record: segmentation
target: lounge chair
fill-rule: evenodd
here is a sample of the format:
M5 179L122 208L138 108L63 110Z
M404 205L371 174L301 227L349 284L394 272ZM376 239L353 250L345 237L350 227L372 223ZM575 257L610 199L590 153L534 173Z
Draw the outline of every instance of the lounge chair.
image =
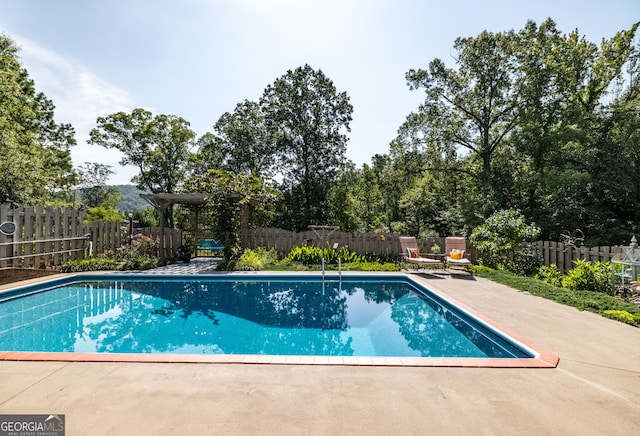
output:
M427 258L420 256L418 245L417 241L415 237L399 237L403 255L402 256L402 261L413 264L422 265L430 265L439 266L443 268L446 266L443 261L436 259Z
M447 266L459 266L463 267L468 266L472 266L472 263L469 259L466 244L466 238L462 237L447 237L445 240L446 260Z

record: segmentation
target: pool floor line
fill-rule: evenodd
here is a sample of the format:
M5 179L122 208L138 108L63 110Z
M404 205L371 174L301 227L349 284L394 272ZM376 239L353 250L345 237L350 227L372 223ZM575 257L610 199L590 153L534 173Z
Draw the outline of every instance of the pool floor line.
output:
M553 353L522 337L452 297L417 275L403 273L408 279L428 288L432 292L500 331L530 348L536 355L531 358L472 358L458 357L454 358L426 357L338 356L260 355L224 354L153 354L131 353L85 353L63 352L30 352L0 351L0 361L43 361L66 362L154 363L221 364L322 365L329 366L370 366L393 367L449 367L472 368L556 368L559 362L559 357ZM27 281L31 284L53 280L50 276ZM67 275L57 275L56 278L78 275L86 273ZM12 287L4 285L0 290ZM27 284L22 282L18 286Z

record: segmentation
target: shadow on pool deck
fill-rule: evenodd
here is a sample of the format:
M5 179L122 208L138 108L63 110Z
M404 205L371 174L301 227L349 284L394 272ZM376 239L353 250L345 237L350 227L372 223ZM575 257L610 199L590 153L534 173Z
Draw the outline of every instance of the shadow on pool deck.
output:
M57 413L66 415L68 434L310 434L495 434L630 435L640 434L640 329L517 291L481 278L443 275L418 274L420 280L560 356L559 367L552 369L530 369L375 367L222 364L211 365L179 364L48 362L0 362L0 413Z

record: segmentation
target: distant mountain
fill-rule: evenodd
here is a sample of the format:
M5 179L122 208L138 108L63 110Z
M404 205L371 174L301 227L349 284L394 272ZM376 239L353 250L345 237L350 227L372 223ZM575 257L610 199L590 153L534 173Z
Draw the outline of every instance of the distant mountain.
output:
M122 200L116 205L116 209L117 209L123 212L137 210L142 210L146 208L152 208L152 206L145 200L139 197L139 194L147 193L144 191L142 191L136 188L135 185L115 185L120 189L122 196Z

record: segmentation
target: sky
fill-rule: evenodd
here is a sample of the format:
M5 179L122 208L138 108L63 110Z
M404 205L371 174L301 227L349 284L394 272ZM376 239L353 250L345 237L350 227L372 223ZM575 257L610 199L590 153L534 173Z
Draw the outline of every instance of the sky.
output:
M258 101L266 87L289 71L308 64L331 79L339 92L346 92L354 109L346 156L358 166L370 162L373 155L387 153L400 125L410 113L416 111L423 98L420 90L409 90L404 75L411 69L426 69L433 59L441 58L448 67L455 67L453 45L457 37L474 37L486 30L494 33L522 29L529 19L539 24L551 17L564 34L575 30L597 44L640 21L640 0L447 0L102 0L0 0L0 32L12 38L21 49L21 61L39 90L56 104L56 122L73 124L78 145L72 148L74 167L91 161L111 165L115 171L108 183L128 184L136 169L119 165L120 152L85 144L98 117L142 107L156 114L171 114L187 119L198 136L211 132L220 116L245 100Z

